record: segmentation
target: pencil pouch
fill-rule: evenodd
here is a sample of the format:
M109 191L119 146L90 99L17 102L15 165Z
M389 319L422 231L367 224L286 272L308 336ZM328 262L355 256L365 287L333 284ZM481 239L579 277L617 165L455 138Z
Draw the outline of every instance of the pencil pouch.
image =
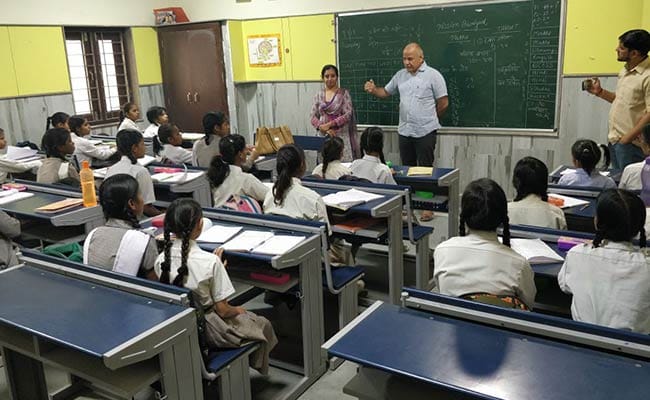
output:
M174 173L181 172L185 171L181 168L165 167L154 167L153 169L154 173Z
M156 227L157 228L161 228L164 226L164 222L165 214L161 214L152 218L151 222L152 226Z
M9 190L14 189L18 191L24 191L28 188L25 185L16 183L6 183L1 185L2 190Z
M290 275L285 273L277 272L251 272L250 275L251 279L257 280L261 282L265 282L270 284L281 285L287 283L290 279Z
M568 237L563 236L558 238L558 249L563 251L567 251L573 247L580 244L587 243L591 243L591 240L587 239Z

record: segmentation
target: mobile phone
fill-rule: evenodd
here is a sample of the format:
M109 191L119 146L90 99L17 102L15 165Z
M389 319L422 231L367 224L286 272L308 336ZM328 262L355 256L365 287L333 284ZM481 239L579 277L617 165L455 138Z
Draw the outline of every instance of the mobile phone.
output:
M591 89L593 85L593 80L591 79L586 79L582 81L582 89L583 91L587 91Z

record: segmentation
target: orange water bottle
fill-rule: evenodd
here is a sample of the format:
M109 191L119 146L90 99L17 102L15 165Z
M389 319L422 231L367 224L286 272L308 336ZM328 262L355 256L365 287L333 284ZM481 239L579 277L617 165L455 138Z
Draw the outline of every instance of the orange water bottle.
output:
M97 205L97 201L96 196L94 178L93 171L90 169L88 160L82 160L82 168L79 174L80 176L83 203L84 207L92 207Z

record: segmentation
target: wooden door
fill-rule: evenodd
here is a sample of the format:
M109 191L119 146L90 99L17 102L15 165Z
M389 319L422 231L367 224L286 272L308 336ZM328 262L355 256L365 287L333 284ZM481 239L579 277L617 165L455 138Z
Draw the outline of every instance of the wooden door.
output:
M202 132L202 118L205 112L222 110L227 113L227 99L220 23L201 23L158 28L165 100L170 119L178 125L182 131L191 132Z

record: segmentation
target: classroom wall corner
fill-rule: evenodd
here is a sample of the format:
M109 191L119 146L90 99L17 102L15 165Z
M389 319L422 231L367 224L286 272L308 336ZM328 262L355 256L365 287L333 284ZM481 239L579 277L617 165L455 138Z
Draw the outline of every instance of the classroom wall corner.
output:
M157 31L153 28L147 27L132 27L131 32L135 56L135 61L137 72L138 81L139 85L149 85L162 83L162 77L160 56L159 52Z

